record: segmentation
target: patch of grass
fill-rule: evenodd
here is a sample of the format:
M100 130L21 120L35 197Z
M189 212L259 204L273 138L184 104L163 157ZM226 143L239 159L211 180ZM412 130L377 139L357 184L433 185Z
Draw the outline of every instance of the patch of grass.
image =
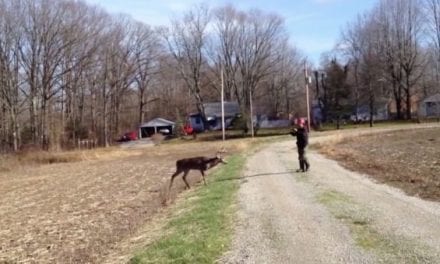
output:
M290 127L285 127L283 128L261 128L254 134L255 138L260 139L268 137L288 135L291 129ZM185 136L186 141L216 141L222 139L222 131L208 131L201 133L197 134L196 140L193 139L192 136ZM250 130L247 134L243 134L243 130L231 130L227 129L225 133L227 140L240 139L251 139L251 134Z
M335 203L349 203L350 201L350 197L346 195L336 191L330 190L331 191L326 191L319 194L318 197L317 196L319 202L323 204L328 206Z
M111 147L107 148L100 148L85 150L59 151L52 151L32 150L9 154L0 155L0 172L8 172L13 170L20 166L30 166L52 164L77 162L87 160L93 160L112 159L142 154L139 150L124 150L117 147Z
M380 233L373 227L371 219L369 219L366 211L353 201L346 195L333 190L329 190L321 193L316 197L318 201L326 207L334 217L340 220L348 226L355 242L359 247L376 255L378 263L437 263L435 255L426 248L408 239Z
M0 171L11 171L18 167L24 165L40 165L44 164L65 163L81 161L82 157L81 153L77 152L56 152L36 151L29 152L14 154L8 154L0 156Z
M233 178L238 178L245 162L245 158L241 155L233 155L228 160L228 165L221 167L209 177L210 181L207 186L197 189L183 204L179 214L175 215L170 221L163 231L165 235L134 256L129 263L214 263L230 245L232 234L233 207L231 206L235 199L235 194L239 187L239 181L227 180Z
M437 120L429 119L418 120L420 121L415 120L392 120L380 121L376 121L373 123L373 127L384 127L397 126L402 125L402 126L411 124L422 123L431 123L436 121ZM340 126L340 130L350 129L365 128L369 128L370 126L369 121L365 121L367 122L358 123L348 122L344 124L341 122ZM324 123L321 127L320 131L330 131L337 130L336 127L336 123Z
M81 159L80 155L77 153L65 153L45 152L35 152L37 153L33 153L27 154L23 156L19 156L19 160L21 160L27 162L38 164L47 164L62 163L66 163L80 161Z
M0 153L0 172L8 172L12 170L14 168L18 166L19 166L20 163L18 159L11 155L1 155Z

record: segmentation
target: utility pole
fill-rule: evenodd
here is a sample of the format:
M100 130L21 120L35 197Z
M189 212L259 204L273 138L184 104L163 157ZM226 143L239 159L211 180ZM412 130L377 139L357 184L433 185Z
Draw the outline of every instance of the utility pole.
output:
M254 132L253 119L252 121L253 117L253 111L252 94L252 88L249 89L250 105L250 116L251 132L252 138L254 138Z
M221 103L222 121L222 138L224 142L225 140L225 124L224 107L224 84L223 67L223 62L221 65Z
M309 84L310 80L308 75L307 66L307 62L305 59L304 64L305 82L306 96L307 114L307 128L309 132L310 130L310 110L309 93Z

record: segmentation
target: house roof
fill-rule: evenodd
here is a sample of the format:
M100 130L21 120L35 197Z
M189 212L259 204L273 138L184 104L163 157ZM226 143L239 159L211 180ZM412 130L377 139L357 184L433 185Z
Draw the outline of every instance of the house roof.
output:
M169 126L174 126L175 124L176 123L162 118L155 118L146 123L143 124L139 127L152 127Z
M423 100L424 103L431 102L440 102L440 93L433 95Z
M208 116L215 116L219 117L222 115L221 106L221 102L213 102L211 103L205 103L204 105L205 111L205 115ZM240 113L240 108L237 102L224 102L224 110L225 116L235 116L235 115Z

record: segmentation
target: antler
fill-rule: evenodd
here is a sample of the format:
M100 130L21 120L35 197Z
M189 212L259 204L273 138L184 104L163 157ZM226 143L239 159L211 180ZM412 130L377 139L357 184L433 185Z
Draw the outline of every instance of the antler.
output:
M224 153L227 153L227 151L225 147L224 146L219 150L217 151L217 155L220 155Z
M216 156L216 157L221 159L222 158L222 154L227 153L226 149L223 145L223 147L217 151Z

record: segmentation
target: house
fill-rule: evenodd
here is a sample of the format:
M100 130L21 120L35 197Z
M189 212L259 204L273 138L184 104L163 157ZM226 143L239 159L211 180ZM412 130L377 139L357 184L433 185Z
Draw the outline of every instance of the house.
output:
M202 132L208 129L211 130L218 130L222 129L222 111L221 102L204 103L203 105L205 110L206 123L203 122L202 116L200 113L192 114L188 117L188 121L193 129L197 132ZM230 126L232 121L236 116L240 114L240 108L238 102L224 102L224 108L225 126L226 128Z
M258 115L253 117L254 124L258 119L258 124L260 128L275 128L286 127L290 127L292 122L288 119L271 119L266 115Z
M205 110L205 114L209 127L209 129L213 130L217 130L222 129L222 111L221 102L214 102L210 103L205 103L204 106ZM224 108L225 128L229 127L232 121L235 117L241 113L240 108L238 102L224 102Z
M424 99L421 103L419 109L419 116L424 117L440 117L440 93L433 95Z
M388 120L390 116L389 111L390 100L388 99L383 98L381 99L377 99L375 103L374 102L373 116L373 120L377 121L381 121ZM369 104L364 104L359 106L353 115L349 118L353 121L369 121L370 119L370 108ZM357 119L356 117L357 114Z
M171 121L161 118L156 118L152 120L139 126L139 139L144 138L152 136L152 135L157 133L161 133L165 135L172 135L174 131L175 127L175 123Z
M197 114L190 114L188 118L188 121L189 125L193 130L193 131L197 133L205 131L205 123L203 122L203 118L201 114L199 113L195 113Z

